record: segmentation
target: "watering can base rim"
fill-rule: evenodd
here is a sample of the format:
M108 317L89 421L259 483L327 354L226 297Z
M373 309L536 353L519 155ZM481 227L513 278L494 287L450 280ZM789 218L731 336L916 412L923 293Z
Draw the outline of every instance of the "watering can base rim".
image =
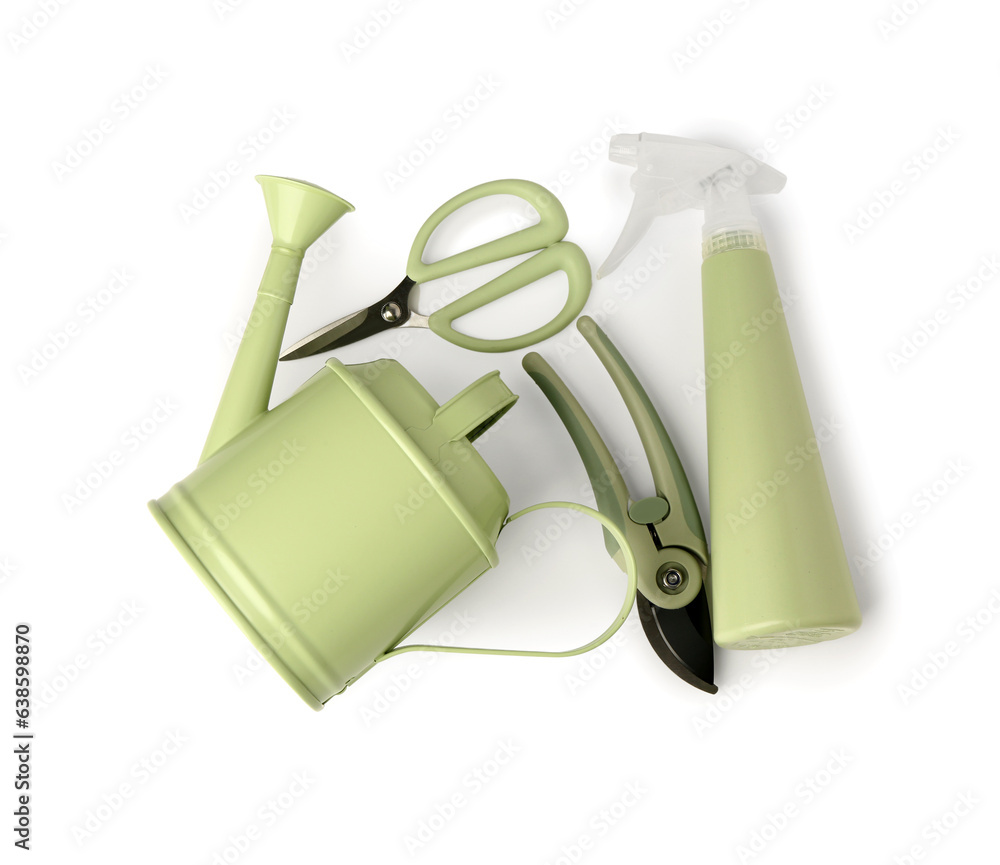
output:
M149 511L172 543L233 621L272 667L299 696L305 703L318 712L324 705L292 671L287 665L278 658L260 633L241 612L160 507L156 500L150 500L147 505Z

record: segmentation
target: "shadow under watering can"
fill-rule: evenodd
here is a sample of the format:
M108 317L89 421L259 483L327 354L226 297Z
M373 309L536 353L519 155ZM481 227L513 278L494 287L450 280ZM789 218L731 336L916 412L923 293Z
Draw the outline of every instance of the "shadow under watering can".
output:
M281 342L305 250L353 206L311 183L260 175L274 241L251 314L197 469L148 506L163 530L255 647L311 707L317 709L378 662L413 650L563 657L588 651L611 637L625 620L634 602L637 584L636 560L621 529L605 515L577 503L548 501L509 515L509 495L471 443L511 408L517 398L492 371L440 406L400 363L389 359L347 366L331 358L286 401L268 410ZM617 540L624 555L629 588L621 608L608 628L590 643L567 651L547 652L399 644L411 633L498 561L496 542L503 526L527 512L546 507L570 508L594 517ZM325 586L328 600L301 616L301 601Z

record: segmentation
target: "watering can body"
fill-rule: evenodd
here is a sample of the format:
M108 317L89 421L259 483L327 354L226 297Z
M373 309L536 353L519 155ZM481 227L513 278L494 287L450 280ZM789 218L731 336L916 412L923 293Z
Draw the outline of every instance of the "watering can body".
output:
M517 400L495 373L487 374L441 407L396 361L384 360L348 367L332 359L284 403L268 408L281 342L305 250L353 206L313 183L260 175L273 241L253 309L196 470L149 506L158 524L261 653L309 704L318 709L498 560L494 544L510 504L505 490L470 443Z
M500 415L516 399L493 372L441 407L395 360L350 366L331 360L288 400L263 414L150 507L162 527L222 605L259 650L307 703L318 709L497 561L495 542L509 508L507 493L465 435Z

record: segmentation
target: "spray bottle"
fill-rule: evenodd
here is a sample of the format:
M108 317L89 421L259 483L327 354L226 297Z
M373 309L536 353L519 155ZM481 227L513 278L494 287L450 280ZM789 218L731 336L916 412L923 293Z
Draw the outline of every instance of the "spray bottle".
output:
M702 282L712 564L708 586L715 642L725 648L748 649L802 645L845 636L860 627L861 616L772 268L760 224L750 207L750 195L780 192L786 177L748 154L694 140L645 133L615 135L610 142L610 159L637 169L630 180L636 198L621 235L597 277L613 272L646 232L655 217L691 208L704 209Z

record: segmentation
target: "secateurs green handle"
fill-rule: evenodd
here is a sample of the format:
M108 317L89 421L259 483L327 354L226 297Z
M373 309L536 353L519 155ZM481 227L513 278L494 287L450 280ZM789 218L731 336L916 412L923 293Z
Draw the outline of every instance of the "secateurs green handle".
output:
M544 359L534 351L523 358L523 366L549 400L566 427L583 460L601 512L609 516L624 533L637 560L639 593L637 599L642 626L656 653L682 680L711 693L715 693L713 649L705 587L709 563L708 547L697 506L680 459L648 395L613 343L589 316L578 319L579 330L611 376L637 428L651 471L655 495L634 501L609 449L575 396ZM614 538L605 531L605 541L609 554L623 567L622 551Z

